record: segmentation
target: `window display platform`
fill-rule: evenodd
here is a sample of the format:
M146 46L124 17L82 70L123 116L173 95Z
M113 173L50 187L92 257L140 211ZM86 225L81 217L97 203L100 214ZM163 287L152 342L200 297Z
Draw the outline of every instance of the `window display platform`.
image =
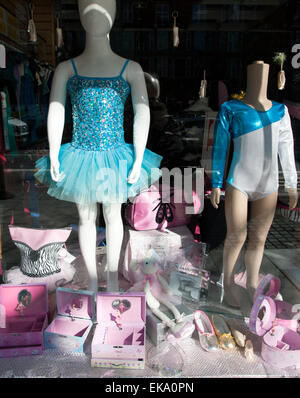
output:
M183 366L179 376L186 377L300 377L300 371L290 370L282 370L271 366L262 360L260 353L261 339L249 332L247 325L251 304L241 288L241 310L233 310L220 304L222 291L216 283L220 279L222 259L222 247L218 247L209 253L206 268L212 272L212 278L215 284L211 284L207 303L197 305L185 302L193 311L200 309L210 315L217 313L222 314L225 318L234 317L242 324L247 335L251 336L254 347L255 355L252 361L246 359L238 347L232 354L220 349L214 353L207 353L201 349L196 330L192 337L177 343L177 347L183 359ZM17 171L6 175L7 179L7 189L14 194L14 199L0 201L0 220L3 227L3 270L19 265L19 254L6 229L13 215L16 224L34 227L61 228L73 224L78 225L78 217L75 204L56 200L48 196L45 187L35 186L35 190L28 192L28 187L23 185L24 177ZM82 378L93 377L99 378L114 377L165 377L166 375L153 370L149 361L148 353L154 346L148 337L146 343L146 362L144 370L91 368L91 361L90 345L87 345L87 350L84 354L62 353L52 349L46 349L42 355L29 357L6 358L0 359L0 378L26 377L59 377L63 378L74 377ZM280 215L276 215L269 235L261 269L262 274L270 273L281 278L281 293L284 299L293 304L300 304L299 273L299 224L287 220ZM77 231L73 230L67 244L68 251L77 259L72 263L76 269L72 285L85 289L88 283L87 274L79 251ZM29 213L23 210L29 207L40 215L35 218L35 212ZM121 288L125 291L128 287L125 282L121 280ZM99 265L100 281L104 281L104 276ZM99 253L99 263L103 262L103 257ZM50 302L51 308L55 307L55 303Z
M276 368L268 364L262 359L260 354L261 338L250 332L248 328L248 317L251 307L246 295L241 297L241 310L234 310L220 304L221 288L216 285L210 284L208 302L200 305L183 302L193 311L200 309L204 311L210 316L217 313L222 314L226 319L233 318L239 322L242 330L252 341L254 348L254 358L250 360L246 359L242 350L237 347L231 352L220 349L216 352L211 353L203 351L200 346L196 330L192 337L178 342L174 345L183 360L183 367L177 377L218 377L223 378L240 377L300 377L300 370L284 370ZM46 349L42 355L28 357L6 358L0 359L0 378L49 378L121 378L166 377L165 373L159 373L151 367L151 356L149 352L155 347L147 336L146 345L146 361L144 370L91 368L91 346L88 340L84 354L72 353L64 353L54 349ZM265 255L262 268L263 273L271 272L280 276L282 284L281 292L285 299L295 303L300 303L300 292L281 272L279 268ZM67 248L76 258L73 264L77 270L71 285L75 287L85 288L88 281L87 275L78 246L74 244ZM100 262L103 260L103 255L99 255L99 271L102 282L104 276ZM121 279L121 289L126 290L129 283ZM164 356L162 360L173 362L170 357ZM215 260L219 254L214 252ZM88 339L91 340L93 332Z
M148 366L147 361L144 370L110 369L91 368L89 354L61 353L55 350L45 350L43 356L34 356L28 359L28 357L8 358L0 360L0 378L74 378L128 378L159 377L159 375ZM222 378L239 377L300 377L300 372L292 371L284 371L267 365L257 354L251 362L246 360L241 353L237 352L230 354L224 350L220 350L216 353L209 353L202 351L199 346L199 342L194 339L188 339L180 343L180 349L184 360L184 364L181 377L191 377L195 378L204 377L218 377ZM151 348L151 343L148 339L146 343L147 353Z

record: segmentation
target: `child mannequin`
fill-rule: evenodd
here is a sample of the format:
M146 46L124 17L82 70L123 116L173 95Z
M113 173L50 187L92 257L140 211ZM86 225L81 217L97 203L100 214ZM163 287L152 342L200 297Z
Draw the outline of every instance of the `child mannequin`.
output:
M295 208L298 200L297 185L297 176L294 159L293 139L288 112L284 105L270 101L267 97L269 66L262 61L256 61L248 66L246 94L242 101L235 100L226 102L217 117L213 159L213 188L211 198L212 205L217 209L220 202L220 189L223 183L223 176L226 153L227 149L224 140L224 134L228 136L229 130L233 131L234 145L234 155L227 181L225 201L225 209L227 232L224 248L223 257L224 287L224 301L230 306L239 307L238 297L234 278L234 269L247 236L247 217L248 201L250 201L250 213L248 243L245 254L245 263L247 274L247 287L251 301L258 284L259 271L261 264L266 239L275 214L278 191L278 175L277 157L279 152L289 198L289 209ZM245 120L240 116L245 114ZM252 120L254 127L250 126ZM258 164L262 165L260 170Z
M127 200L124 191L133 192L133 197L141 189L157 180L160 175L158 171L151 176L151 180L146 184L147 177L154 168L159 166L161 157L146 149L150 118L147 92L142 68L135 62L124 59L112 51L108 35L115 19L116 11L116 0L78 0L81 23L86 32L86 43L84 52L76 58L59 64L55 72L52 86L48 119L48 129L50 168L51 177L49 194L58 198L75 202L79 212L79 241L81 252L89 274L89 290L97 292L98 285L96 255L96 234L97 202L102 202L106 227L108 291L118 291L118 266L123 236L123 225L121 215L121 203ZM124 103L131 90L134 114L133 147L123 142L123 117ZM71 146L61 146L61 142L64 125L66 92L70 91L73 109L73 123L75 127ZM98 181L99 173L106 168L117 173L116 180L108 179L109 194L105 194L105 187ZM45 173L45 158L37 162L38 171L36 177L42 181L46 180ZM129 168L118 175L123 159ZM115 200L116 193L122 194L122 200ZM78 184L78 178L84 178L83 182ZM87 168L84 176L82 168ZM77 175L74 174L77 166Z

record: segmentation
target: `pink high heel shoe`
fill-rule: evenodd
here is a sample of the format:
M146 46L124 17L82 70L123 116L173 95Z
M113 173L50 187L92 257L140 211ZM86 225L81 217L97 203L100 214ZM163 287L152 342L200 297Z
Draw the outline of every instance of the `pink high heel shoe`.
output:
M215 333L214 329L208 317L203 311L197 310L194 314L194 318L198 333L200 345L201 345L202 349L208 352L216 351L218 348L218 342Z

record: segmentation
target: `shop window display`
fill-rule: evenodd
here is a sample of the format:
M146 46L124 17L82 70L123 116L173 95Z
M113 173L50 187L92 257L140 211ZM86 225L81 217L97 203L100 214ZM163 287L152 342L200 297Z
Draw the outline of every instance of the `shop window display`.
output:
M64 2L59 5L49 1L54 31L59 20L61 45L53 46L51 56L41 49L39 2L30 2L26 19L19 22L22 30L31 25L28 48L8 37L10 28L0 38L6 46L7 60L0 72L1 109L0 138L1 205L0 220L0 356L10 358L12 373L22 375L58 374L62 377L119 377L195 377L300 376L298 311L300 302L298 173L299 165L299 72L292 64L292 46L297 43L299 2L284 1L280 4L246 4L233 1L208 4L201 2L159 1L77 0ZM172 45L173 18L175 14L180 39L178 46ZM284 30L278 39L270 35L280 21ZM4 361L0 357L0 377L9 377ZM286 59L280 65L272 61L278 52ZM76 365L79 372L73 374L66 362ZM285 84L278 85L278 75L285 76ZM36 40L32 41L33 20ZM183 199L174 198L180 190ZM160 187L168 187L166 196Z

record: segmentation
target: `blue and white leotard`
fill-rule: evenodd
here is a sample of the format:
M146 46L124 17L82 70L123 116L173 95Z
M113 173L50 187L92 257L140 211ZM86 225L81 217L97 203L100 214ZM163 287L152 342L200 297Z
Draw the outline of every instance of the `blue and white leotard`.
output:
M278 156L279 155L285 181L285 188L297 188L297 173L295 164L293 135L288 110L284 104L272 101L272 107L267 111L258 111L239 100L231 100L222 104L216 119L213 152L213 164L212 187L220 189L223 185L224 169L231 135L234 143L233 157L228 177L226 181L232 186L244 193L250 201L256 200L278 190Z

